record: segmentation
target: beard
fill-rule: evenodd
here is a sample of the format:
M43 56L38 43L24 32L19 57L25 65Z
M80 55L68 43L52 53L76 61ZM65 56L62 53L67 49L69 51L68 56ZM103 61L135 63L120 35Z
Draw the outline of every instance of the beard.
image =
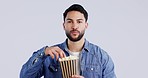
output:
M71 41L76 42L80 40L82 40L80 39L84 36L85 30L84 30L81 32L80 32L77 30L71 30L70 32L65 30L66 34L66 35L69 39ZM71 32L78 32L79 34L77 38L73 38L71 35Z

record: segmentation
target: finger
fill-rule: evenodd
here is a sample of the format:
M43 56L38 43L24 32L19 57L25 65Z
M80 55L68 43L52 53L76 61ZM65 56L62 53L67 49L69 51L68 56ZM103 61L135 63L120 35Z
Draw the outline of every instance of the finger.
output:
M85 78L83 76L77 75L72 75L72 78Z
M75 75L72 75L72 78L77 78L79 76Z
M54 55L52 51L50 49L48 53L50 55L52 59L54 59Z
M59 57L59 53L58 52L57 53L55 49L51 49L52 53L55 55L56 59L56 61Z
M80 78L85 78L82 76L80 76Z
M63 54L63 57L66 57L65 51Z
M59 53L58 53L55 51L54 53L56 57L56 61L59 57Z
M61 52L65 52L57 46L53 48L57 49L56 50L56 51Z
M56 50L59 54L61 58L66 57L66 56L63 50L58 47L55 47Z
M65 53L61 52L60 51L60 56L61 58L66 57Z

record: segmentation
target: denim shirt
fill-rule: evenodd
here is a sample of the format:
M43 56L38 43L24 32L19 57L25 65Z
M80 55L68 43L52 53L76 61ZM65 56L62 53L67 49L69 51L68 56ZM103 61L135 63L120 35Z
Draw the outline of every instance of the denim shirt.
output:
M83 48L80 54L80 75L84 76L86 78L116 78L114 71L114 65L112 60L108 54L103 50L99 47L98 46L91 43L89 43L85 38L85 43ZM33 54L30 58L22 67L20 74L20 78L39 78L43 76L45 77L43 78L62 78L62 73L59 62L55 59L57 58L52 59L50 56L45 56L44 51L47 46L46 46L35 52ZM66 41L60 44L56 45L57 46L63 50L65 52L66 56L69 56L67 45L67 39Z

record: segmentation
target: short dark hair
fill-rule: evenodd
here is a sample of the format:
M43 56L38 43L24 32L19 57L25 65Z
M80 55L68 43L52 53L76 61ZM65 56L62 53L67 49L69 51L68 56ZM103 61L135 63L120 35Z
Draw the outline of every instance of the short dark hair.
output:
M80 5L79 4L75 4L71 5L68 9L67 8L63 14L64 22L68 12L73 11L77 11L83 14L86 21L88 20L88 15L87 11Z

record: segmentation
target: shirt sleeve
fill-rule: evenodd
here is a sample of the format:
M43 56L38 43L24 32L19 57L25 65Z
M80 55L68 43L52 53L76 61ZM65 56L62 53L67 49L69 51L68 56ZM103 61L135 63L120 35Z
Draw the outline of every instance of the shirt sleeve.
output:
M48 46L44 47L37 51L33 53L33 54L30 58L22 67L20 74L20 78L40 78L43 74L43 63L45 59L47 56L45 56L45 52L44 54L45 48Z
M102 68L103 66L102 74L103 78L116 78L116 76L114 70L114 64L111 58L107 53L107 51L106 53L103 49L101 52L102 52Z

